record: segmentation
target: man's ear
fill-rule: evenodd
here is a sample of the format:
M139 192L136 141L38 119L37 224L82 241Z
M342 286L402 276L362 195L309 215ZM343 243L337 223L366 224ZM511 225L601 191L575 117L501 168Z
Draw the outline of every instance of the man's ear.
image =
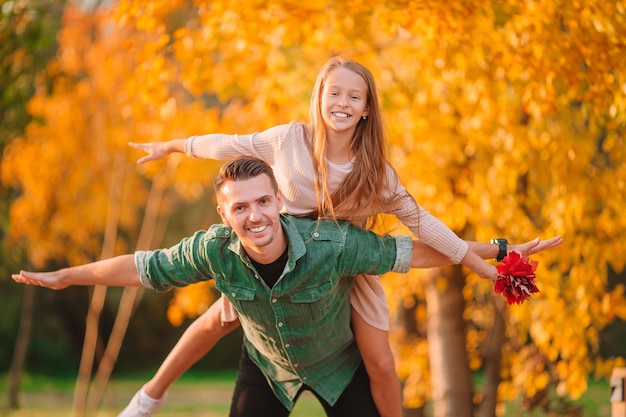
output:
M223 208L219 205L217 207L217 211L221 218L223 223L227 226L229 226L229 223L225 215L225 212Z
M283 207L283 195L281 191L279 189L276 194L277 201L280 211Z

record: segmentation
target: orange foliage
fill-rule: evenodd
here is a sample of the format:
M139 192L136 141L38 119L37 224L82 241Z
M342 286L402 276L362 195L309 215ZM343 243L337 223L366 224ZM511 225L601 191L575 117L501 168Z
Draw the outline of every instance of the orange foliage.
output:
M560 394L578 398L586 389L586 376L595 369L604 376L609 368L598 358L598 332L616 317L625 318L623 285L611 291L607 288L607 265L619 271L624 268L626 173L624 126L626 119L625 1L547 2L492 1L387 1L319 3L272 0L245 7L234 1L124 1L88 17L70 8L60 37L61 53L49 69L61 75L50 95L41 88L30 107L41 123L32 123L24 137L7 148L2 168L4 181L23 190L11 213L11 238L27 242L33 264L40 266L48 259L66 259L74 264L96 255L106 213L114 154L128 151L125 142L165 140L210 132L249 133L292 120L307 120L309 96L319 67L333 54L342 54L366 64L376 76L389 136L392 163L417 201L465 238L486 241L497 235L516 241L562 234L566 242L558 249L537 255L539 295L528 303L507 309L507 339L500 396L506 400L521 391L530 396L552 383ZM429 397L427 348L422 338L393 337L408 404L420 405ZM469 358L474 367L481 366L480 352L494 309L489 286L470 274L464 292L467 308ZM175 160L171 184L182 195L196 198L209 183L215 165ZM146 183L130 168L137 155L131 152L124 184L124 208L120 227L133 233L146 195ZM418 271L404 276L390 275L383 280L393 309L412 296L423 299ZM141 170L150 177L164 166L155 163ZM424 319L424 309L416 309L419 321Z

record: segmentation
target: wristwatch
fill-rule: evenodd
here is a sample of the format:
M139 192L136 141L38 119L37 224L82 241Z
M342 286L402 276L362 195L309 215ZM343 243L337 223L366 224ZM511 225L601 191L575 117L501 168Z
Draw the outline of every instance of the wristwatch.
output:
M491 244L495 244L499 246L499 251L497 257L494 259L498 262L500 262L507 254L507 246L508 242L506 239L502 238L495 238L490 241Z

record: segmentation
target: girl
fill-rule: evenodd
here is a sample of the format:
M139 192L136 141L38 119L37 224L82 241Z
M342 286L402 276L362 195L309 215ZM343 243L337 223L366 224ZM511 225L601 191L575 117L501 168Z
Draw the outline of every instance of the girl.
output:
M329 60L319 73L312 95L310 107L310 124L294 122L249 135L211 134L166 142L129 145L148 152L138 163L160 159L174 152L185 152L189 157L225 160L244 155L259 157L272 165L283 195L285 211L291 214L346 219L360 226L372 226L378 214L385 213L394 214L421 240L446 256L455 264L461 263L483 277L495 280L497 276L496 268L485 261L447 227L419 206L399 181L396 173L385 157L383 128L374 78L368 69L356 62L336 57ZM382 417L402 417L400 384L395 371L394 360L388 340L389 310L378 276L361 276L356 279L351 299L355 337L370 379L372 395ZM129 416L141 409L149 415L162 407L166 388L188 368L210 350L217 340L237 326L236 313L223 296L221 302L217 302L190 326L157 373L136 395L121 416ZM484 244L479 250L488 257L494 257L498 251Z

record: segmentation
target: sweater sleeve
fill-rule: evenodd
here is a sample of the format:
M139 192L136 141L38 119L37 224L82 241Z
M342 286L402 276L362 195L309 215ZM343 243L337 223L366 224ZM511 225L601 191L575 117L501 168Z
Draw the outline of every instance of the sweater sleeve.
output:
M401 222L410 229L414 236L444 255L456 264L460 263L466 254L469 248L467 243L456 235L450 228L419 205L400 182L394 170L390 166L388 169L388 181L390 189L388 210L387 213L396 215Z
M287 133L290 125L280 125L271 128L264 131L245 135L216 133L199 136L192 136L185 141L185 152L189 157L196 158L222 160L227 160L234 159L241 156L253 156L263 160L269 164L273 164L276 151Z

